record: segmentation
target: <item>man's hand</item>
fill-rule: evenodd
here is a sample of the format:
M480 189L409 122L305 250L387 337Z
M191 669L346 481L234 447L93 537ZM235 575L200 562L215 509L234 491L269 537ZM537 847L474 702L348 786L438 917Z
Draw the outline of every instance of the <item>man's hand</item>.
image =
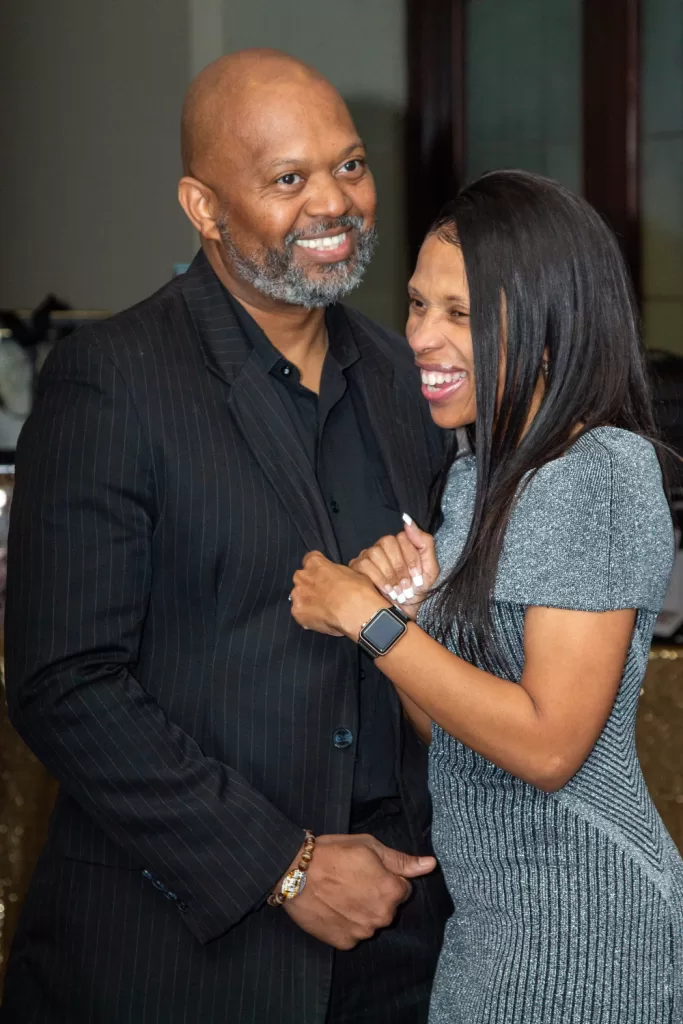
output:
M370 835L328 835L317 838L313 858L307 873L307 881L304 891L292 900L286 901L283 907L297 925L322 941L340 950L351 950L361 941L369 938L378 930L391 924L401 903L407 900L411 892L410 878L428 874L436 868L436 858L411 856L385 846ZM294 868L298 862L298 856L293 863Z

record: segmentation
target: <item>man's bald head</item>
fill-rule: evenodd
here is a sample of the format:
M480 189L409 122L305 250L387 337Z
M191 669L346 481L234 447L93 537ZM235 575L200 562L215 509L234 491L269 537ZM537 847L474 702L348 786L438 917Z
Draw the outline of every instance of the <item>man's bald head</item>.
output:
M345 103L333 86L316 71L288 55L272 50L247 50L218 59L201 72L191 85L183 108L182 139L184 175L179 185L179 199L191 221L202 236L204 248L212 264L228 287L267 297L274 302L311 308L339 300L358 284L369 261L374 240L375 189L362 144Z
M184 101L181 124L181 149L184 174L199 178L227 138L248 135L256 128L264 110L264 103L272 110L292 95L318 99L334 107L346 109L341 96L318 71L286 53L272 49L256 48L241 51L221 57L202 70L191 83Z

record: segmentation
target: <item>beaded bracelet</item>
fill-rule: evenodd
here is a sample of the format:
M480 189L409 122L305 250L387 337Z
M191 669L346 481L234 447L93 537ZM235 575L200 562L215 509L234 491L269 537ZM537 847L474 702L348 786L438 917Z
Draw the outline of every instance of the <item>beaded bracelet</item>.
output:
M268 906L277 907L282 906L287 900L292 899L301 893L306 883L306 873L310 865L315 847L316 840L314 834L306 829L304 844L298 866L287 874L282 881L279 891L271 893L267 899Z

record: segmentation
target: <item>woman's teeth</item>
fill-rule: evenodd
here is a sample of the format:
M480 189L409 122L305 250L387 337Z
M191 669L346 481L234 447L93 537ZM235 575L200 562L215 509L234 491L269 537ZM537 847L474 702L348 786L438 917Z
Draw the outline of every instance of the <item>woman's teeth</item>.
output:
M455 383L460 380L465 378L467 374L465 370L451 373L445 372L437 372L421 370L421 376L422 384L436 389L439 386Z
M347 233L345 232L336 236L313 239L298 239L295 244L305 248L321 250L329 250L338 248L346 241Z

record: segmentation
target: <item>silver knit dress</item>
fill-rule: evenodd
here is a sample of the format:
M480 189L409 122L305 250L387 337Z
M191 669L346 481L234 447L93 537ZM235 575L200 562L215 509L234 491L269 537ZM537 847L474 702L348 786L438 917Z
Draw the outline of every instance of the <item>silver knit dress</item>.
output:
M626 431L601 427L579 438L565 456L543 467L523 492L510 520L496 580L493 627L519 682L522 672L525 609L531 605L591 611L637 608L635 629L614 707L594 749L572 780L558 792L546 793L503 771L434 725L430 755L430 785L433 801L433 843L456 908L447 926L432 997L429 1024L683 1024L683 862L653 805L642 776L635 745L636 708L646 668L654 621L663 601L672 564L672 526L655 453L650 443ZM443 501L444 521L436 540L442 573L453 566L464 544L472 516L476 471L474 456L466 456L453 464ZM419 619L429 629L428 606Z

